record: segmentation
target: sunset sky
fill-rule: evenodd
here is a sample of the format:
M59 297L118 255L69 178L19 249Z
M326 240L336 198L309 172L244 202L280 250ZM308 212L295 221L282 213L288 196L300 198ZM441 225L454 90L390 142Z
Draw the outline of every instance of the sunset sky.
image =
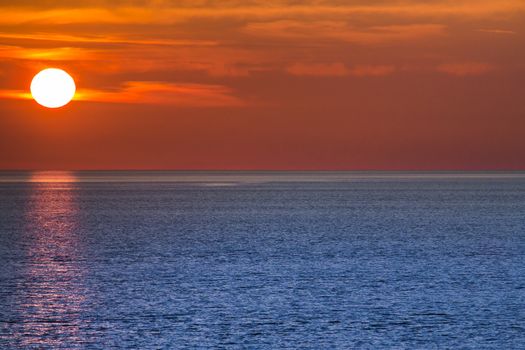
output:
M438 170L525 169L525 1L521 0L220 0L148 1L144 0L52 1L0 1L0 169L245 169ZM28 89L33 76L46 67L62 68L73 76L78 88L74 101L61 109L46 109L32 100Z

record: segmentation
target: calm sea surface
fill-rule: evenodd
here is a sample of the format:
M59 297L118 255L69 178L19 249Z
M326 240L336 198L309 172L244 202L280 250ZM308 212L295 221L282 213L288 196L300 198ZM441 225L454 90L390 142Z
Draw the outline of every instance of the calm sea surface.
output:
M173 348L350 349L525 349L525 173L374 173L124 172L38 173L4 172L0 174L0 349L169 349Z

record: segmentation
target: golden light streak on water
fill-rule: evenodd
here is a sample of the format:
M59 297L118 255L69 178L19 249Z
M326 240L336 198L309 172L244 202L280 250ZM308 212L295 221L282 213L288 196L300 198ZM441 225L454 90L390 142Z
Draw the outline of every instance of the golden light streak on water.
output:
M23 325L20 337L23 346L33 346L47 348L60 348L64 341L80 344L84 342L80 329L82 325L81 314L86 291L83 284L84 272L84 260L82 256L82 245L75 231L78 225L78 212L73 174L66 172L34 173L30 181L34 183L28 199L26 214L26 226L28 263L24 272L24 277L19 286L19 310Z

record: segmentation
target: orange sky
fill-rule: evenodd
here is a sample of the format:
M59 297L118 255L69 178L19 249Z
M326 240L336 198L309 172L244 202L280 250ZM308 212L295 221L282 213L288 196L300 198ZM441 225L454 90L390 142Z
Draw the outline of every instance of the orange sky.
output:
M0 169L391 169L525 169L525 0L375 0L186 0L4 1L0 1ZM62 109L47 110L26 97L32 76L47 66L65 69L75 78L79 90L74 101Z

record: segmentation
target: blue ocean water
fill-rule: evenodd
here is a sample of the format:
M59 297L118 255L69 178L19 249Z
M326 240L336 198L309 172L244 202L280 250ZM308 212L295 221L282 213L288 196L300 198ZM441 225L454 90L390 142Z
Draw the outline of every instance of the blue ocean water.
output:
M328 349L525 349L525 173L384 173L314 172L298 173L258 172L68 172L46 173L0 172L0 349L171 349L175 348Z

